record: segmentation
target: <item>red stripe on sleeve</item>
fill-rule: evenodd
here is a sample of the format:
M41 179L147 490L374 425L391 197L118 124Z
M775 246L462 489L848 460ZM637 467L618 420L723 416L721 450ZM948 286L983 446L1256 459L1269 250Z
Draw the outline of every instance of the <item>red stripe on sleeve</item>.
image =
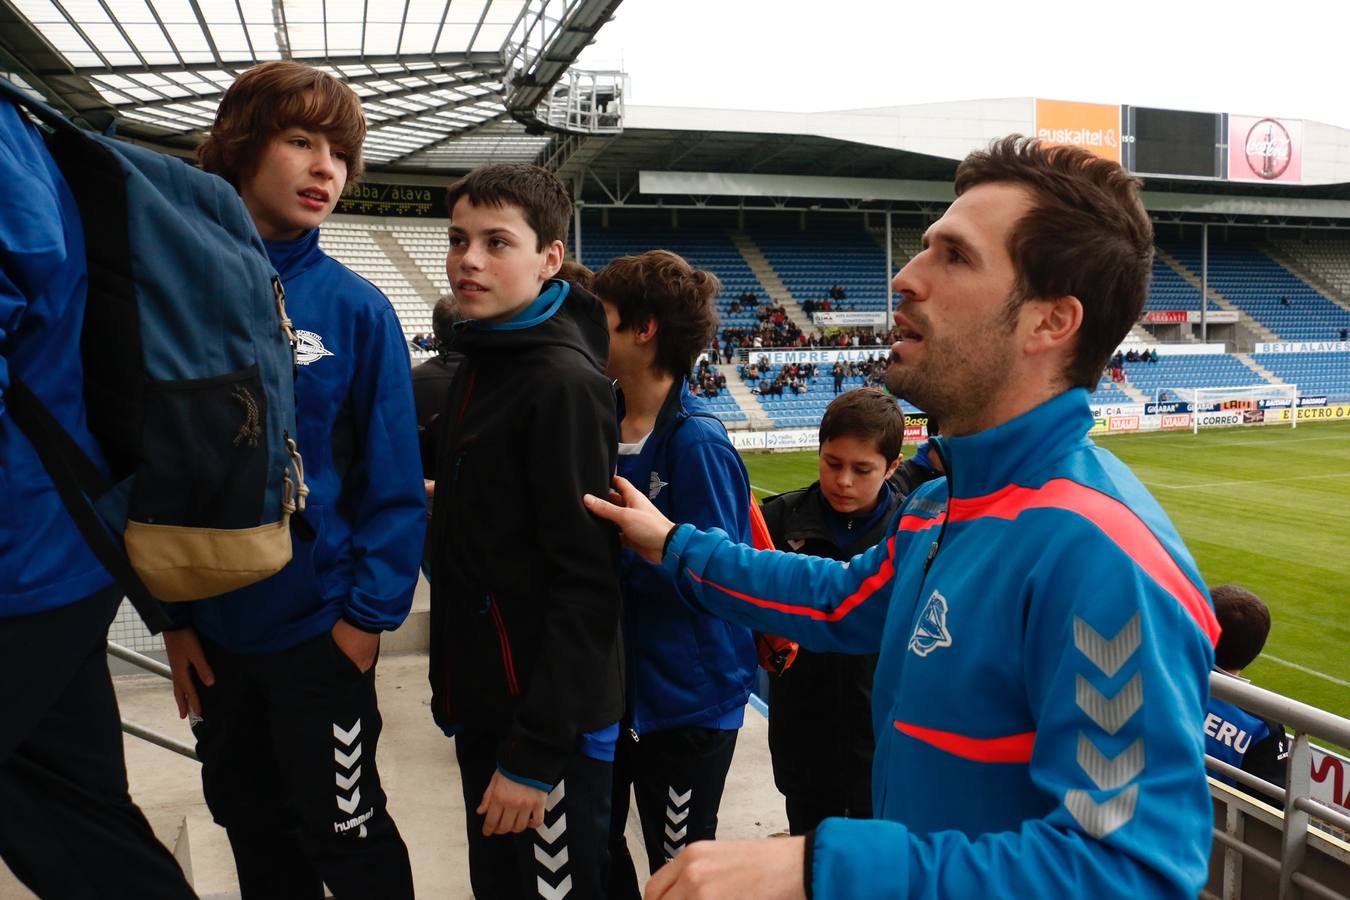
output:
M1212 608L1202 592L1191 582L1157 537L1139 517L1120 501L1097 490L1067 479L1053 479L1038 489L1012 485L984 497L952 500L950 518L953 523L988 517L1013 520L1027 509L1054 508L1075 513L1089 520L1127 554L1156 582L1177 600L1213 645L1217 642L1220 629Z
M887 556L878 571L863 581L859 588L847 597L833 610L823 610L765 599L732 589L703 578L686 568L687 574L696 582L756 606L792 615L802 616L819 621L838 622L868 599L894 575L895 536L891 535L887 543Z
M898 731L951 754L977 762L1026 764L1031 761L1036 735L1035 731L1001 737L982 739L915 725L895 720L894 725Z

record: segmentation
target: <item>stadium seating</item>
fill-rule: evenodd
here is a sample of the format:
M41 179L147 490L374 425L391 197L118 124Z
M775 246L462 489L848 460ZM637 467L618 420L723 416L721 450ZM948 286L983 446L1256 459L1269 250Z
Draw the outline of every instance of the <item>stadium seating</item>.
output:
M1350 328L1350 312L1337 305L1263 252L1255 244L1239 241L1220 242L1211 241L1209 247L1209 283L1210 287L1281 339L1291 341L1321 341L1334 339L1341 328ZM1159 240L1159 244L1198 277L1201 269L1200 244L1196 241L1183 242Z
M807 392L799 394L787 387L781 396L760 394L759 401L775 427L814 427L818 425L828 405L835 397L831 364L820 363L815 378L807 381ZM753 390L758 390L765 384L772 382L782 367L772 367L767 374L755 379L749 377L745 367L740 367L739 372L742 381ZM867 380L864 376L851 374L843 379L842 391L847 391L865 386ZM913 405L903 401L897 401L904 412L913 413L918 411ZM878 351L879 358L885 351Z
M728 312L731 301L744 292L753 292L763 304L769 302L767 293L723 229L694 227L682 229L643 227L608 230L593 227L583 233L582 250L584 264L597 271L619 256L634 255L653 249L665 249L684 257L691 265L715 273L723 285L716 304L721 327L752 327L760 324L753 307L734 314Z
M751 237L797 301L824 300L833 284L842 287L846 294L845 306L851 311L886 311L886 253L870 232L863 229L858 219L833 224L826 220L812 225L806 231L793 227L757 227L749 231Z
M415 334L432 332L431 311L436 297L427 298L413 286L377 242L373 234L380 230L388 231L390 227L376 221L368 225L347 220L330 220L320 232L320 246L328 254L374 284L389 298L399 318L405 337L411 339ZM426 359L433 353L409 346L413 359ZM444 251L441 257L443 282Z
M1303 266L1314 276L1321 279L1343 297L1350 297L1350 239L1336 232L1313 232L1300 240L1277 241L1275 245L1281 252Z
M1350 402L1350 353L1327 353L1291 353L1253 354L1252 359L1286 383L1297 384L1302 396L1313 396L1326 395L1330 402Z
M1165 262L1156 257L1153 263L1150 287L1145 306L1145 311L1196 310L1200 309L1200 293L1198 288L1192 286Z
M1208 388L1252 385L1265 383L1265 379L1230 354L1196 356L1162 356L1157 363L1127 362L1124 369L1128 383L1152 400L1160 390L1174 390L1180 388Z

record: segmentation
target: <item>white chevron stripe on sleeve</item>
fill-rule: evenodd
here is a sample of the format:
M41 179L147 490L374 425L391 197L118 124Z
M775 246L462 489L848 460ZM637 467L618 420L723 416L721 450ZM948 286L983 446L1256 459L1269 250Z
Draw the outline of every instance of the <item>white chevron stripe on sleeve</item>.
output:
M343 753L340 749L335 748L334 753L335 762L343 768L349 769L361 758L362 746L358 743L353 749L350 754Z
M1109 800L1099 804L1086 791L1072 790L1067 791L1064 799L1065 806L1074 818L1087 833L1098 839L1102 839L1131 820L1136 808L1139 786L1133 785Z
M1115 734L1141 707L1143 700L1141 674L1135 674L1113 698L1108 699L1081 675L1076 676L1076 703L1097 725L1110 734Z
M336 801L337 805L344 813L353 814L360 803L360 791L358 787L349 799L345 798L341 795L336 795Z
M1080 617L1075 616L1073 622L1075 647L1109 677L1113 677L1127 660L1136 652L1141 642L1141 614L1137 613L1122 627L1115 637L1108 641Z
M672 804L677 807L682 807L687 804L692 794L692 788L681 794L677 794L673 786L668 788L668 797Z
M1144 741L1142 737L1137 739L1112 759L1108 759L1083 732L1078 734L1077 762L1100 790L1114 790L1124 786L1136 778L1145 765Z

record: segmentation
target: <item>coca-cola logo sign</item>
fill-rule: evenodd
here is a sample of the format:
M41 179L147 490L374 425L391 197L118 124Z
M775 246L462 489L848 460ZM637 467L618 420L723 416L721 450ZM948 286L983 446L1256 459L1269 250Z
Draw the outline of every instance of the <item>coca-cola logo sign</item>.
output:
M1228 118L1228 179L1264 183L1302 183L1303 121L1231 114Z
M1287 130L1278 120L1265 118L1255 123L1248 131L1243 147L1250 170L1262 179L1275 180L1281 177L1288 168L1293 156L1293 142Z

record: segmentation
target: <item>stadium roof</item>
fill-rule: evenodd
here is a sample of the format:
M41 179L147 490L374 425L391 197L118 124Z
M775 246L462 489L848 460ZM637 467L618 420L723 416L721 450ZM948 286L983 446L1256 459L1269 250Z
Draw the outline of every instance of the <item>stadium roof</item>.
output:
M487 161L532 161L548 140L545 129L565 127L556 120L540 120L536 111L622 0L342 0L0 0L0 70L16 76L56 105L100 128L115 118L119 133L162 146L193 147L211 124L220 95L240 71L266 60L293 59L336 74L361 96L370 128L364 154L374 169L459 170Z

